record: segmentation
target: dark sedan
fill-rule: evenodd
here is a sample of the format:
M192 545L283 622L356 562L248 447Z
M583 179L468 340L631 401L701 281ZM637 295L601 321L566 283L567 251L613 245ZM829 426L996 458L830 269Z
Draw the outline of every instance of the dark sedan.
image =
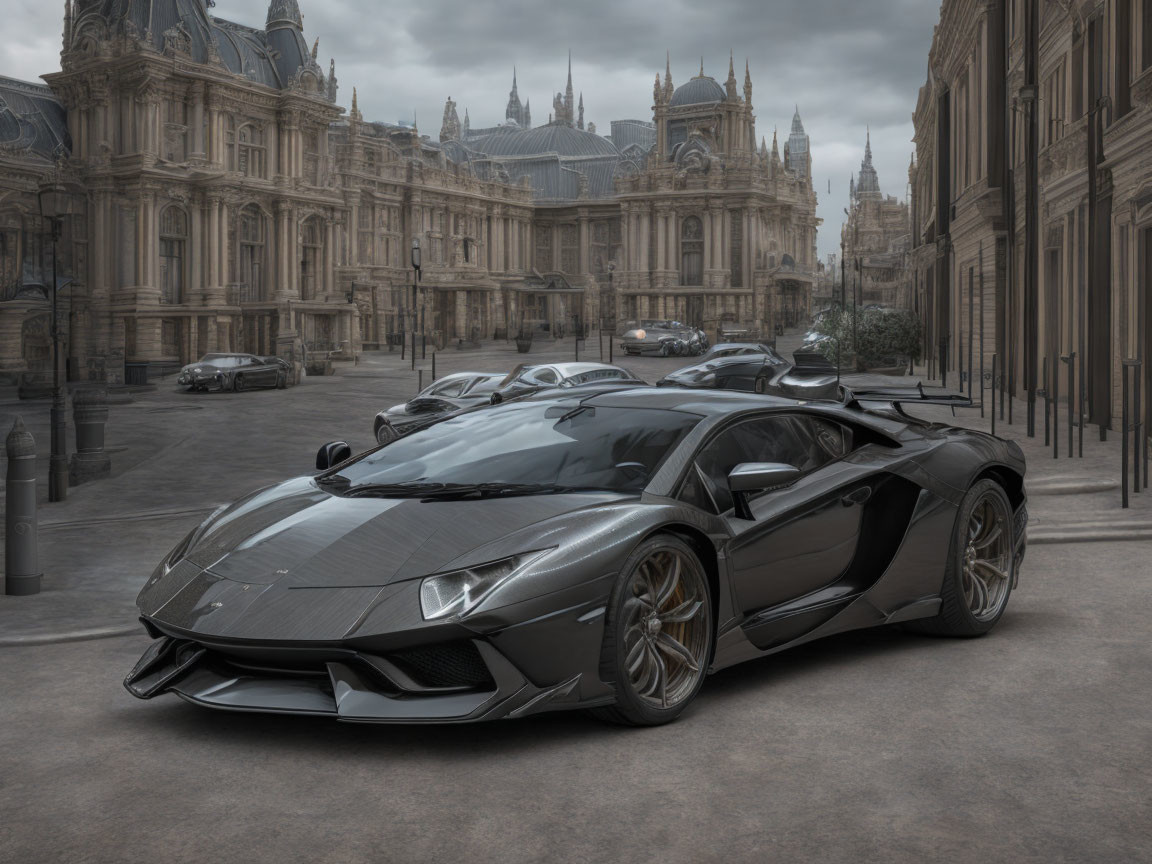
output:
M893 407L926 397L922 388L846 394L842 402L811 403L737 392L605 387L551 391L520 401L466 411L355 458L342 441L326 445L318 458L322 472L265 489L215 513L162 560L137 599L143 626L154 639L124 682L142 700L168 693L215 709L323 716L354 722L467 722L581 707L619 724L653 725L672 721L694 700L708 673L832 634L896 623L934 634L969 637L987 634L1002 617L1020 573L1025 543L1024 457L1019 445L979 432L915 420ZM936 685L926 676L920 689L931 700Z
M258 388L286 388L292 371L290 364L278 357L263 357L247 354L234 354L217 353L205 355L199 362L182 367L176 382L194 391L239 391Z
M506 376L502 373L463 372L449 375L439 379L408 402L390 408L377 414L374 423L374 436L379 443L384 444L413 430L437 421L447 413L489 402L493 392Z
M636 386L644 383L628 370L618 366L600 363L581 363L574 362L540 365L522 364L506 377L492 394L490 401L495 404L512 399L519 398L549 389L581 387L596 384L615 384Z

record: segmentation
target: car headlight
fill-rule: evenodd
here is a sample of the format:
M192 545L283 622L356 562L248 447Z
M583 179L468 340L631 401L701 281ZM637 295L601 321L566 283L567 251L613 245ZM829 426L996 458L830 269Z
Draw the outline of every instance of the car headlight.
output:
M502 584L515 576L537 560L553 550L549 549L512 556L501 560L425 578L421 583L420 592L421 611L425 620L431 620L465 615L477 606L485 597Z
M194 374L200 374L202 373L202 369L200 368L196 368L192 370Z
M638 330L633 334L634 338L640 340L644 340L647 335L645 330Z

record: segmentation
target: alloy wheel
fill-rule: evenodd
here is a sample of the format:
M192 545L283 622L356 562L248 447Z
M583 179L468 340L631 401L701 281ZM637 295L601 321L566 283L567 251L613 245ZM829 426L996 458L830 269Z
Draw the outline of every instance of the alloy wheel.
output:
M706 670L708 631L706 595L707 590L700 567L676 549L664 548L653 552L634 569L625 602L624 640L625 666L631 688L640 700L653 707L664 709L674 707L691 696Z
M1010 516L1001 497L991 493L985 493L977 501L971 512L961 564L961 583L963 595L969 611L976 620L984 622L996 619L1002 610L1010 590L1012 559L1011 527Z

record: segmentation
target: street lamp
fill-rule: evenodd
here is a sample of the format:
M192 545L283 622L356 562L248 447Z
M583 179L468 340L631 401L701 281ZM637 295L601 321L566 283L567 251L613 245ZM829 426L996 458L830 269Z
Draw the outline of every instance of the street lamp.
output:
M41 218L49 221L52 265L52 320L51 325L53 380L53 398L51 412L51 435L49 479L49 502L59 502L66 499L68 486L68 464L66 448L66 403L61 380L59 316L58 301L59 291L56 246L62 235L65 220L72 215L73 199L68 190L58 182L42 185L38 193Z
M417 316L417 294L421 271L421 250L419 238L413 238L411 250L411 262L414 273L412 288L412 301L411 305L412 317L411 368L415 369Z
M616 336L616 303L613 282L613 278L616 267L616 262L612 260L607 264L608 278L608 303L610 304L612 325L611 328L609 346L609 363L614 362L614 340Z

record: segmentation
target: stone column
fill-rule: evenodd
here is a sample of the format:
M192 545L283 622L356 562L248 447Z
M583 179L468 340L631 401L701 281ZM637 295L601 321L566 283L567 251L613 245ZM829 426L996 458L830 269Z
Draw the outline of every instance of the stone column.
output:
M220 199L210 195L207 199L206 208L208 223L208 268L203 287L210 290L221 285L220 274L220 260L223 253L220 242L221 235L220 224Z
M195 88L193 92L193 103L191 116L192 132L190 144L191 150L190 156L196 158L204 158L205 152L204 127L204 90L202 85Z
M334 273L335 267L334 254L335 242L333 221L329 218L325 223L325 242L323 258L324 274L324 295L331 295L334 291Z
M589 226L589 218L586 211L582 211L579 216L579 273L586 276L590 271L590 249Z

